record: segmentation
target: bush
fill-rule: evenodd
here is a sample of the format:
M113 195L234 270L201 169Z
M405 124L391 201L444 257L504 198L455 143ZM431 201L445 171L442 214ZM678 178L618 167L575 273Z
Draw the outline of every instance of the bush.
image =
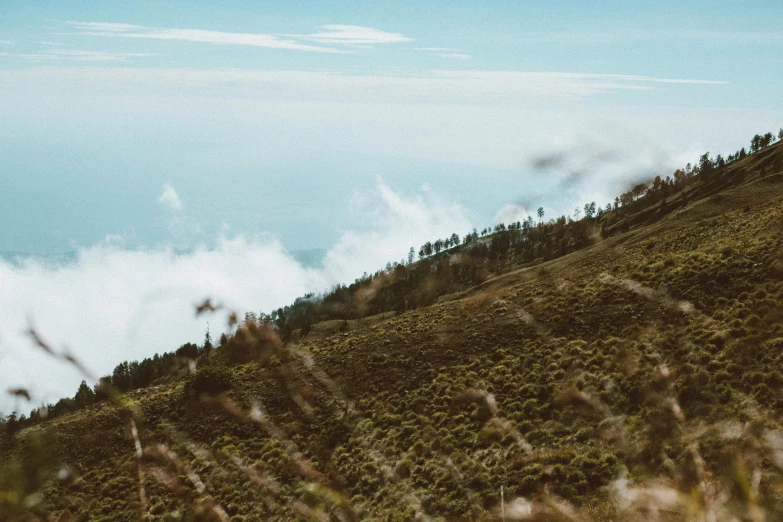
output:
M191 396L205 394L211 395L220 393L231 388L233 384L233 375L230 369L222 366L207 366L199 368L195 373L190 374L185 384L185 394Z

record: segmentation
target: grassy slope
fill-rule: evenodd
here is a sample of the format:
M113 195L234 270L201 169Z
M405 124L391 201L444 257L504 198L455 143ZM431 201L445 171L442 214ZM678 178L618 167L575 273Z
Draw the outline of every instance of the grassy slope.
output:
M689 510L716 510L749 519L764 510L771 521L783 514L774 443L783 404L781 366L783 180L768 169L783 150L780 143L732 167L714 187L695 186L669 199L668 215L652 223L649 210L627 217L631 230L554 261L511 272L437 304L339 333L336 325L316 326L287 362L277 357L233 368L236 384L223 401L196 403L183 400L180 383L133 393L122 406L104 405L53 421L60 457L80 478L51 488L44 505L54 515L67 511L86 520L137 520L140 512L139 472L129 420L136 419L144 452L144 497L152 519L175 519L213 502L238 520L307 518L326 513L348 519L407 520L418 514L424 519L495 519L502 483L510 509L527 508L540 519L557 519L568 508L562 499L579 508L574 517L635 520L657 508L664 519L681 520ZM257 400L267 413L250 423L245 414ZM207 488L199 495L184 466L197 475ZM616 496L621 473L628 478L627 494ZM184 464L163 455L160 443L174 451ZM26 439L43 426L20 434Z

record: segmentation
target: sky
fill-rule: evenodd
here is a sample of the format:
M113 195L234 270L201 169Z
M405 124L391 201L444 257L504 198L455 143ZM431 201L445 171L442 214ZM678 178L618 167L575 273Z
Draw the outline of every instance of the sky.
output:
M59 2L3 0L0 15L0 253L0 384L31 387L38 402L72 394L81 377L37 355L22 332L33 322L56 346L68 346L101 375L122 360L143 357L203 338L205 319L192 316L192 304L210 295L240 310L267 310L379 268L427 240L523 218L542 205L550 218L593 200L605 204L634 182L670 172L706 152L728 154L747 144L754 134L777 130L783 123L779 93L783 78L783 5L778 1L734 2L535 2L396 2L106 1ZM302 266L295 251L316 248L326 251L322 265ZM0 411L29 407L3 396ZM51 257L69 251L66 261Z

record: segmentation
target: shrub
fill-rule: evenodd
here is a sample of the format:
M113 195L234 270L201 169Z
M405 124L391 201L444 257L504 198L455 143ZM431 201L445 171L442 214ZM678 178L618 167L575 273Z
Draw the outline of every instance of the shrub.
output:
M219 366L206 366L200 368L194 373L190 374L185 384L185 394L189 396L205 394L211 395L220 393L231 388L233 384L233 376L231 370L225 367Z

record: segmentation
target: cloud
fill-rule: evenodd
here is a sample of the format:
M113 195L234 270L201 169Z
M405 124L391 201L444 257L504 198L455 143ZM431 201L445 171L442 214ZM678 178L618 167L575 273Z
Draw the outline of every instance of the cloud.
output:
M471 55L465 53L460 49L451 48L435 47L426 47L422 48L415 48L415 50L430 53L434 53L434 55L439 57L452 59L463 60L467 60L471 58Z
M471 58L471 56L467 54L461 53L439 53L441 54L436 55L444 58L448 58L462 60L467 60Z
M553 72L453 70L441 69L414 75L396 74L382 75L308 71L277 70L157 68L62 68L0 70L0 86L16 81L31 84L24 87L25 92L46 89L67 89L84 93L90 89L133 96L146 95L154 91L157 97L170 96L180 100L185 96L255 99L323 100L327 99L358 102L379 101L386 103L393 101L493 105L505 107L523 104L539 109L541 102L573 101L608 93L624 91L633 92L651 91L663 84L693 84L716 87L728 82L702 79L683 79L615 74L593 74Z
M199 247L184 254L169 246L127 249L120 238L110 238L90 248L79 249L74 262L48 263L31 259L15 264L0 261L0 364L0 410L7 413L17 406L4 388L20 386L30 388L37 403L73 395L82 377L72 369L45 357L23 333L30 319L40 333L57 349L67 346L94 374L107 374L122 360L140 359L155 353L173 350L185 342L202 342L208 319L213 337L225 329L225 316L195 318L194 305L209 297L235 311L269 311L307 293L322 291L337 283L348 283L365 273L382 268L387 261L404 259L410 246L418 247L423 242L455 232L462 233L472 228L463 208L424 187L420 194L400 194L379 180L374 190L360 196L351 210L358 228L345 231L327 254L322 268L304 268L274 237L220 237L213 248ZM29 411L33 405L19 404L19 411Z
M10 53L0 52L0 56L22 58L31 61L54 61L58 60L69 61L94 62L127 61L130 58L134 58L154 56L154 54L144 53L123 53L99 51L67 50L56 49L38 53Z
M585 203L594 202L603 208L622 192L643 181L650 181L657 175L665 177L684 164L679 155L674 155L647 142L638 137L635 142L623 141L623 137L619 135L614 139L609 134L599 137L579 138L564 142L559 147L548 153L529 158L529 168L538 182L537 187L520 196L516 203L527 208L536 208L543 204L549 219L561 215L572 216L575 208L582 209Z
M16 42L8 40L4 40L0 39L0 45L12 45L16 44Z
M498 224L502 223L507 224L525 221L525 219L531 214L525 208L524 206L517 204L509 204L502 207L495 215L493 219L494 223Z
M144 29L144 27L139 25L120 23L88 22L68 21L65 23L81 31L84 31L114 33L121 33L131 31L135 31Z
M570 92L576 94L589 92L593 93L614 90L652 90L651 84L661 83L674 84L727 85L728 81L697 79L667 78L637 75L554 72L482 71L455 71L443 70L434 72L435 76L474 82L485 82L490 81L499 85L518 83L525 86L539 86L545 89L553 89L564 92Z
M559 72L439 70L414 74L214 68L59 66L52 65L0 70L0 90L9 102L0 107L7 131L6 142L22 130L39 136L43 128L91 141L104 139L106 132L134 141L145 132L156 136L156 147L184 140L214 140L237 147L238 155L221 162L243 160L242 169L252 161L270 165L298 153L300 149L357 153L357 162L368 162L366 154L519 171L524 156L557 147L570 137L615 134L615 142L625 144L631 136L646 135L646 142L663 145L667 150L678 151L709 138L709 151L726 153L735 151L737 136L758 132L758 122L780 120L768 108L717 110L714 106L688 107L676 102L696 94L715 100L735 92L740 86L673 84L619 80L625 75L589 76ZM218 159L215 153L201 148L198 157ZM495 200L488 218L505 202ZM668 102L651 94L665 90ZM714 128L722 129L716 143ZM614 97L623 94L622 104Z
M414 49L418 51L431 52L462 52L460 51L462 50L453 48L433 47L427 47L423 48L416 48Z
M334 283L349 281L364 271L373 271L380 268L390 261L398 261L407 256L410 246L417 250L426 241L449 236L455 232L462 235L472 228L465 209L459 204L445 200L427 186L422 187L421 194L414 197L406 197L394 191L379 179L375 191L354 199L353 213L359 222L367 221L370 229L362 231L346 231L327 253L324 262L325 271Z
M77 30L79 34L93 36L183 41L227 45L249 46L326 53L342 53L349 52L329 47L310 45L286 39L282 39L274 35L258 33L237 33L185 28L154 28L128 24L115 23L81 22L70 21L65 23Z
M163 191L157 201L169 210L177 212L182 211L184 207L178 195L172 186L167 183L163 187Z
M471 58L471 55L465 53L460 49L451 48L433 47L426 47L422 48L415 48L415 50L430 53L434 53L434 55L439 57L452 59L463 60L467 60Z
M341 25L331 24L320 26L321 32L304 35L287 35L306 39L328 44L360 45L375 44L384 44L406 42L412 41L412 39L401 34L389 32L373 28L351 25Z

